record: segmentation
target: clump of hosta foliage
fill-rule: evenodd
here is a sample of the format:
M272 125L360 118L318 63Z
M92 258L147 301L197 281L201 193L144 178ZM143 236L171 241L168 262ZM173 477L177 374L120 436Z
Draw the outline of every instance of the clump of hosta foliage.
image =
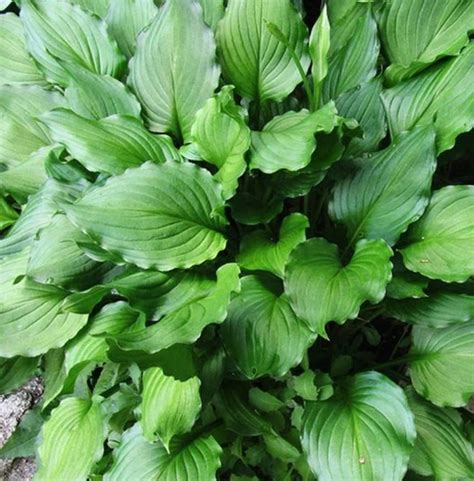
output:
M286 0L26 0L0 17L0 280L0 391L9 393L35 374L43 375L45 390L41 405L29 414L1 452L2 457L36 456L39 466L35 481L117 481L306 480L333 481L474 480L473 416L466 407L474 391L474 191L468 133L474 122L474 46L468 39L474 28L474 11L471 0L329 1L321 11L315 5L306 13L301 2Z

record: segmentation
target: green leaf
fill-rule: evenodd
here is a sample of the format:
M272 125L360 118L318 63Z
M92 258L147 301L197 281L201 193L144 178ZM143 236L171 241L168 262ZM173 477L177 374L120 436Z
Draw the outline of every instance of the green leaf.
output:
M212 436L202 436L170 446L170 453L161 443L149 444L142 435L138 423L123 434L122 441L119 447L115 452L114 463L111 469L104 477L104 481L122 481L128 479L136 481L170 481L185 480L216 481L216 471L221 466L220 457L223 450Z
M0 0L0 11L2 11L4 10L11 4L11 0Z
M36 357L27 358L23 357L16 357L11 359L1 360L0 365L0 394L7 394L17 389L34 376L38 366L38 358Z
M308 403L304 415L302 437L302 443L308 458L309 465L319 481L339 481L343 480L360 481L400 481L405 473L416 435L413 417L402 389L378 372L365 372L348 379L344 383L332 398L326 401Z
M224 0L199 0L200 3L203 10L203 16L204 20L209 27L215 32L217 28L217 24L224 14Z
M136 40L138 35L143 29L149 25L158 12L158 8L155 4L154 0L110 0L110 5L107 14L106 21L108 26L108 30L115 39L121 50L129 60L134 55L136 47Z
M423 217L415 224L410 229L407 236L407 246L401 249L405 266L412 271L417 272L429 278L442 280L446 282L463 282L474 275L474 260L471 251L474 240L474 186L462 185L444 187L433 194L431 201Z
M228 82L235 85L238 93L242 96L261 102L269 100L282 100L290 94L302 79L288 49L267 27L269 23L274 24L285 38L289 46L295 53L305 72L309 65L306 42L307 30L300 16L289 0L276 0L270 3L263 0L248 2L244 0L231 0L228 4L223 18L218 26L217 37L219 48L219 56L224 76Z
M19 356L31 357L44 353L50 349L60 347L77 334L87 321L87 316L61 312L62 303L69 293L54 286L39 284L23 277L18 283L18 278L25 275L28 256L28 252L22 252L5 258L0 261L0 283L2 287L0 294L0 329L2 333L0 344L0 356L7 357Z
M375 239L385 239L388 244L393 245L407 228L409 224L415 221L421 216L427 205L431 191L431 179L435 169L436 161L434 145L435 135L431 126L414 130L401 136L399 141L369 158L362 159L358 162L356 171L346 175L342 180L336 183L329 207L330 216L336 221L345 224L350 243L360 238Z
M175 0L166 3L160 8L152 24L139 38L135 56L131 59L129 82L143 107L146 120L151 131L170 133L176 137L185 141L190 140L191 127L196 113L212 95L218 84L219 68L215 62L215 44L212 32L204 23L200 6L195 0Z
M474 452L472 446L465 437L462 431L462 418L456 410L448 408L443 409L435 406L419 397L411 388L406 391L410 408L414 414L417 437L414 450L410 459L410 468L424 476L434 475L437 479L474 478Z
M123 301L119 301L109 304L108 304L101 308L99 312L92 317L88 331L90 335L95 336L105 335L112 336L119 334L133 325L137 321L142 318L142 313L134 309L127 303Z
M471 81L473 71L474 43L464 49L458 57L441 63L412 79L405 81L390 89L384 91L382 95L387 115L391 135L394 139L403 131L412 129L416 125L426 125L434 123L437 136L437 149L439 153L452 148L458 135L472 129L474 125L472 114L472 103L474 99L474 87Z
M45 80L31 58L27 53L22 25L19 17L12 13L0 14L0 84L22 84L26 85L31 84L45 84Z
M71 79L65 91L65 97L68 102L70 108L77 114L83 117L98 120L115 114L122 115L128 115L140 118L141 107L139 103L132 93L119 81L107 75L97 75L85 69L68 65L67 69L71 74Z
M5 197L0 196L0 231L11 225L15 223L18 218L18 214L9 204L4 198Z
M48 81L67 87L70 75L62 65L62 62L77 65L98 74L107 74L115 77L120 75L124 67L124 60L116 45L107 34L106 25L96 17L76 5L72 5L64 1L50 0L44 0L37 2L30 0L23 0L20 15L24 26L27 45L29 52L39 65L44 73ZM62 32L62 36L55 33Z
M69 3L79 5L83 9L90 12L99 17L105 18L107 11L109 7L110 0L68 0Z
M327 6L325 5L322 10L321 13L312 30L309 41L309 53L312 61L311 70L312 77L315 84L318 84L322 82L326 76L328 71L328 56L330 44L330 25L327 13Z
M384 5L380 21L380 30L385 52L391 64L384 74L391 84L412 76L444 56L455 55L469 42L469 33L474 27L474 12L469 1L461 0L436 0L427 4L421 0L415 0L408 3L401 0L396 0Z
M285 290L296 313L300 317L316 332L326 338L325 325L332 320L342 325L348 319L355 319L363 302L368 301L375 304L381 301L385 295L385 288L391 277L391 262L392 250L383 240L362 240L357 243L352 259L344 265L341 261L337 246L328 242L322 238L314 238L298 245L291 254L285 270Z
M393 260L394 265L392 281L387 285L387 295L389 298L398 300L411 298L418 299L428 297L424 290L427 290L429 283L429 279L407 270L403 264L402 256L398 255Z
M41 121L47 126L54 141L65 146L71 155L85 166L88 170L103 172L116 175L122 173L125 169L138 166L148 160L161 163L167 160L176 159L180 157L168 136L153 135L147 131L138 119L128 116L116 115L103 119L98 120L84 118L69 110L63 109L56 109L42 116Z
M154 442L157 434L165 448L169 450L170 442L173 437L190 431L201 409L201 401L199 396L200 382L196 376L184 381L179 380L165 374L160 367L147 369L143 374L143 385L141 410L142 416L141 421L144 437L150 442Z
M157 323L152 326L116 337L120 348L127 350L140 350L150 353L154 353L167 348L175 344L189 344L195 342L200 336L203 329L210 324L221 324L226 317L231 294L240 290L239 269L236 264L227 264L217 269L217 278L212 289L203 291L199 297L191 299L167 314Z
M474 356L474 321L467 322L450 326L442 329L435 329L419 326L414 327L412 333L412 346L409 356L412 360L409 362L411 379L417 392L438 406L445 406L460 407L466 404L474 393L474 377L472 373L472 367Z
M103 249L121 257L124 261L146 269L152 267L165 271L177 268L187 268L213 258L226 246L226 239L222 233L227 223L223 211L223 201L219 187L208 172L191 164L168 162L158 165L148 162L137 168L127 170L124 174L109 179L104 186L89 191L74 205L65 206L67 215L73 223L92 237Z
M106 433L103 416L99 402L95 400L83 400L76 398L67 398L52 413L50 418L43 427L42 434L42 442L39 447L40 467L35 477L36 481L50 481L54 479L59 479L71 481L82 481L86 479L95 463L103 456L103 444Z
M229 307L227 319L222 326L221 333L224 345L227 352L236 365L238 370L248 379L253 379L264 376L282 377L293 367L300 363L307 348L315 339L303 321L297 318L290 305L286 295L282 291L282 285L280 280L270 275L248 276L242 279L242 290L232 301Z
M249 168L258 169L268 174L284 169L291 171L297 171L307 166L311 160L311 156L316 147L315 133L323 131L329 134L339 122L334 102L330 102L318 111L311 113L305 110L297 112L291 111L279 116L274 117L270 122L266 124L261 132L252 132L252 144Z
M241 238L240 252L237 258L238 264L243 268L249 270L261 270L270 272L282 278L284 274L284 269L290 252L300 243L306 240L305 230L309 227L309 222L306 216L298 213L294 213L289 215L283 219L280 229L278 240L274 240L268 232L264 230L256 230Z
M218 170L214 177L222 183L224 196L227 200L234 195L238 185L238 179L245 171L247 166L244 155L250 146L250 130L246 124L242 110L235 103L232 93L233 86L224 86L220 92L206 102L203 108L197 112L191 133L193 142L202 159L216 166Z

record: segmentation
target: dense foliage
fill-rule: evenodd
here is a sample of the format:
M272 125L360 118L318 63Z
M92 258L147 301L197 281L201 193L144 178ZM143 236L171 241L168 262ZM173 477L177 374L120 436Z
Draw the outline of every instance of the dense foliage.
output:
M302 1L275 0L21 0L20 11L0 14L0 392L11 392L37 372L44 377L45 391L41 405L29 414L1 452L1 457L36 456L39 466L35 481L123 481L302 480L337 481L474 480L474 417L466 406L474 392L474 187L469 133L474 121L474 46L468 38L474 27L472 0L330 0L322 10L305 12Z

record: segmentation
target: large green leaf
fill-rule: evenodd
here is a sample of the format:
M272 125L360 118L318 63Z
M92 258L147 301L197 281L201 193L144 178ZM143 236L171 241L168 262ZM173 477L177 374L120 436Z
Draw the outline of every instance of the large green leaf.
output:
M0 279L2 287L0 294L0 329L2 333L0 344L0 356L6 357L21 356L31 357L44 353L50 349L61 347L70 339L74 337L87 322L87 316L61 312L62 303L69 293L52 285L40 284L23 277L26 272L28 256L28 251L17 254L9 256L0 261Z
M226 264L217 270L217 278L212 289L202 291L199 297L192 298L167 314L157 323L149 327L122 335L117 337L118 344L122 349L131 350L140 350L151 353L157 352L176 344L189 344L195 342L200 336L203 329L208 325L222 323L226 317L228 307L232 293L240 290L239 270L236 264Z
M376 372L365 372L348 379L342 384L334 396L327 401L311 402L306 405L303 422L302 443L308 457L308 461L313 472L317 476L319 481L400 481L405 473L416 435L413 417L402 389L384 376Z
M41 84L45 83L43 76L36 66L26 50L25 40L22 25L19 17L12 13L8 13L0 15L0 84Z
M474 124L472 113L474 100L474 85L470 80L473 75L474 43L464 49L458 57L442 63L411 79L403 82L392 88L384 91L382 95L392 139L396 137L403 131L412 129L416 125L425 125L434 123L437 135L437 149L439 153L452 148L458 135L471 129Z
M394 0L384 5L380 22L380 30L385 52L391 64L386 70L385 75L390 82L395 83L414 74L428 66L442 56L455 55L469 42L469 32L474 30L474 12L470 0L434 0L428 3L423 0L414 0L407 2L400 0Z
M467 322L450 326L443 329L436 329L418 326L414 327L412 333L412 347L409 355L412 359L409 364L412 382L417 392L438 406L448 406L459 407L465 405L474 393L474 377L472 371L474 356L474 320Z
M438 279L448 282L462 282L474 275L474 258L471 254L474 238L474 186L459 185L445 187L435 192L425 213L421 219L410 228L407 238L407 246L401 249L405 266L412 271L417 272L429 278Z
M67 398L52 413L51 417L44 426L42 432L42 441L39 447L40 467L35 477L36 481L50 481L54 480L83 481L87 478L94 464L103 456L103 444L106 434L104 419L99 401L94 400L90 401L77 398Z
M166 271L178 268L187 268L213 258L226 246L226 239L222 232L227 224L223 211L223 201L220 188L208 172L191 164L170 162L158 165L148 162L137 168L127 170L124 174L109 179L104 186L89 191L76 204L65 206L67 214L73 223L86 232L104 249L128 262L143 268L155 268Z
M353 257L348 263L343 264L336 245L328 242L322 238L314 238L298 245L290 255L285 272L285 290L296 313L300 317L316 332L322 336L327 337L325 327L328 322L335 321L340 324L356 317L363 302L378 303L384 298L386 286L391 277L391 248L382 240L362 240L357 243Z
M240 372L248 379L252 379L264 376L280 377L287 373L290 369L300 363L307 348L315 338L303 321L298 318L291 307L280 280L267 274L259 276L247 276L242 279L242 291L231 301L227 318L222 327L221 333L224 345L228 353Z
M72 156L84 165L87 169L116 175L122 173L126 168L138 166L148 160L160 163L172 159L177 159L179 155L168 137L154 135L147 131L138 119L128 116L116 115L100 120L90 119L82 117L69 110L63 109L59 109L48 112L40 118L46 124L54 141L64 145Z
M297 212L286 217L281 224L278 240L274 240L268 232L264 230L256 230L247 235L242 238L240 246L240 252L237 257L237 261L242 268L250 270L259 270L268 271L280 277L284 276L284 269L290 252L300 243L306 240L305 230L310 226L307 217Z
M106 25L96 17L76 5L72 5L66 1L50 0L43 0L39 2L32 0L23 0L20 15L24 26L27 45L30 53L39 65L49 81L63 86L67 86L70 75L63 67L63 62L79 66L98 74L120 75L124 66L124 60L116 45L107 34Z
M271 2L264 0L256 0L249 2L245 0L230 0L226 9L225 14L218 26L217 37L220 59L225 78L236 87L239 94L245 97L262 102L269 100L281 100L288 96L301 81L301 77L287 47L274 36L267 27L267 23L273 23L287 39L289 45L296 55L305 71L309 65L306 41L307 30L300 16L289 0L275 0Z
M161 7L152 24L139 38L136 52L131 61L129 82L141 102L149 128L154 132L168 132L185 141L190 140L191 127L196 113L212 95L218 84L219 69L215 61L215 44L212 32L206 25L202 17L202 10L196 0L169 0Z
M17 357L9 359L4 359L0 360L0 394L7 394L19 388L34 376L38 366L38 357L24 358L26 357Z
M448 408L443 409L435 406L419 397L411 388L406 391L410 408L414 415L417 437L414 450L410 459L410 468L424 476L434 475L438 479L474 478L474 452L472 446L465 437L462 431L462 418L456 410Z
M409 225L420 217L427 205L431 191L431 179L435 169L436 161L434 143L435 135L431 126L414 130L400 137L399 141L369 158L361 159L355 170L336 183L329 209L331 217L336 221L345 224L351 242L361 238L376 239L385 239L390 245L394 244Z
M155 442L157 436L168 451L170 442L174 436L190 431L201 409L201 402L199 394L200 384L199 378L195 377L185 380L180 380L165 374L161 368L156 367L144 370L141 411L142 415L141 424L144 436L149 442Z
M238 179L244 172L247 166L244 155L250 146L250 130L245 122L242 109L236 105L233 98L231 86L225 86L218 94L208 100L203 108L197 112L195 121L192 127L192 140L202 159L214 165L219 169L215 175L216 179L222 183L225 198L233 197L238 185Z
M161 443L149 444L142 435L138 423L123 434L122 443L116 451L114 464L109 472L105 474L104 481L122 481L130 479L136 481L174 481L183 480L216 481L216 472L220 465L220 456L223 450L212 436L198 437L187 442L172 443L169 453Z
M283 169L290 171L297 171L305 167L310 163L312 154L316 147L315 133L323 131L329 134L340 121L334 103L330 102L320 110L311 113L305 110L297 112L291 111L275 117L265 125L261 132L252 132L252 144L249 167L270 174Z

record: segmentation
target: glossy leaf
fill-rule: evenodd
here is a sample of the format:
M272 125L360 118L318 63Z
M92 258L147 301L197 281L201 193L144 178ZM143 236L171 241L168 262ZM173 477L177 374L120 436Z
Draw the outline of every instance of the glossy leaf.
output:
M309 41L309 52L312 64L311 67L311 72L314 84L318 84L322 82L326 76L328 71L328 56L330 44L330 25L327 10L327 6L324 6L319 17L312 30Z
M391 267L390 258L392 254L390 247L382 240L362 240L357 243L353 257L348 263L342 264L337 246L321 238L314 238L298 245L291 254L285 270L285 288L295 313L300 317L316 332L323 337L327 337L325 327L328 322L335 321L340 324L356 317L363 302L378 303L384 298L386 286L391 277Z
M226 9L224 17L218 26L217 35L220 62L226 79L235 86L239 94L250 99L262 102L269 100L283 100L301 81L300 74L286 46L275 37L266 26L273 23L281 32L299 60L305 71L309 65L309 57L307 53L306 38L307 32L301 18L289 0L276 0L270 3L264 0L257 0L250 2L243 0L231 0ZM264 49L259 47L265 45Z
M125 262L134 264L142 268L154 267L164 271L196 265L213 258L225 247L226 240L222 232L227 224L223 214L223 203L220 188L206 171L190 164L168 162L160 165L146 163L139 168L127 170L124 174L109 179L106 184L87 193L75 204L66 206L67 215L74 224L87 233L104 249L122 258Z
M435 136L432 128L428 127L414 130L402 136L399 141L369 158L360 161L355 170L336 184L329 208L331 217L338 222L345 224L351 242L359 238L377 239L384 238L388 244L393 245L410 224L419 218L428 204L431 186L431 179L435 169L436 161L434 145Z
M0 363L0 394L7 394L19 388L30 379L32 378L38 367L38 358L36 357L27 358L23 357L16 357L16 358L1 360Z
M152 132L167 132L185 141L190 140L190 133L195 114L212 95L217 86L220 71L215 61L215 44L212 32L206 25L202 17L202 10L196 0L174 0L163 5L150 26L139 38L136 52L130 63L130 76L128 81L142 105L148 126Z
M400 481L405 473L416 435L413 417L402 389L384 376L376 372L364 372L346 380L333 397L326 401L312 402L307 404L303 420L302 443L308 458L309 465L319 481L337 481L349 479L353 481Z
M407 237L407 246L401 249L402 256L406 267L427 277L442 280L446 282L463 282L474 274L474 260L470 253L474 240L474 186L459 185L445 187L435 192L424 215L410 230Z

